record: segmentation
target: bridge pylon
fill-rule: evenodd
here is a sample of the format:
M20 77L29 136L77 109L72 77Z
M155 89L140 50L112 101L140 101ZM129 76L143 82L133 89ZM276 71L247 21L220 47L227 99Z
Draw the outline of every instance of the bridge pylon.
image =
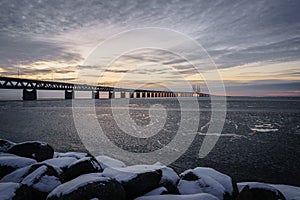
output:
M26 89L23 89L23 100L37 100L37 90L35 89L30 90Z

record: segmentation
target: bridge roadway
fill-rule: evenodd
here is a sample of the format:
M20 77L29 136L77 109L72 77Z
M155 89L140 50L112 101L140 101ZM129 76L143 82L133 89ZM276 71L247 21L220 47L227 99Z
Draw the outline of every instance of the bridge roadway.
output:
M0 89L23 89L23 100L37 100L37 90L65 90L65 99L74 99L74 91L92 91L92 98L96 99L100 99L100 92L108 92L108 98L115 98L115 93L118 92L120 93L120 98L126 98L126 96L130 98L155 98L160 97L164 98L169 97L189 97L198 96L200 97L205 96L209 96L208 94L197 92L176 92L172 91L152 90L135 89L117 88L105 86L96 86L84 84L78 84L59 82L38 80L28 79L24 79L8 77L0 77Z

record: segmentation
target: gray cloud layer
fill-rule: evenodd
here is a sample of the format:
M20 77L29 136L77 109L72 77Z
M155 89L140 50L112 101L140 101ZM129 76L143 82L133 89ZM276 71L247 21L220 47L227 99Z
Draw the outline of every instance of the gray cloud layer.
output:
M221 67L229 67L234 65L258 61L271 60L295 60L299 54L300 14L298 10L300 6L300 0L256 0L252 1L244 0L237 1L231 0L220 0L212 1L208 0L182 1L173 0L165 1L96 1L76 0L68 1L60 0L54 1L32 0L5 0L0 2L0 18L1 44L7 35L36 34L56 34L82 27L86 27L100 23L104 26L130 28L150 26L157 26L171 28L185 33L198 40L213 56ZM30 40L22 41L14 40L22 45L30 45ZM50 48L48 53L58 51ZM31 44L34 49L37 44Z
M142 1L118 0L113 1L85 0L72 0L68 1L62 0L51 1L35 0L1 0L0 5L0 65L3 67L20 63L28 63L43 60L80 60L82 56L65 48L63 44L51 41L52 36L63 34L68 31L97 26L104 28L98 31L122 30L139 27L147 27L152 26L170 28L182 32L195 39L204 46L220 68L226 68L256 62L278 62L299 60L300 50L300 14L299 10L300 0L236 0L197 0L181 1L177 0L155 1ZM192 72L182 59L167 60L162 63L184 69L186 73ZM149 60L156 61L156 58L143 56L139 57L131 57L131 59ZM43 36L43 40L39 40L37 36ZM44 40L48 37L49 41Z

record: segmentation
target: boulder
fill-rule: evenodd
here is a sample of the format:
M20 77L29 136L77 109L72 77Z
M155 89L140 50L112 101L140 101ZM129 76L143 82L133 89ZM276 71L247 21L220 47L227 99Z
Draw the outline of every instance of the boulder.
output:
M12 142L7 140L1 139L0 140L0 152L5 152L10 148L16 144Z
M2 156L4 157L0 157L0 178L1 178L6 175L10 173L19 168L21 168L29 165L37 163L36 162L36 161L32 159L20 157L18 156Z
M31 165L21 168L20 168L14 171L9 174L8 174L1 179L0 182L10 182L21 183L26 176L27 176L36 170L40 167L44 165L48 167L50 169L48 170L56 171L55 174L61 174L62 172L60 169L47 164L39 163Z
M54 158L46 160L41 163L43 163L57 167L61 169L62 171L66 171L69 165L77 161L77 159L73 157L57 157L59 158Z
M199 168L191 169L187 170L180 175L181 178L177 186L178 190L179 190L180 194L188 194L207 193L211 194L221 200L228 200L235 199L237 192L237 188L236 184L232 182L232 179L228 176L214 170L210 168L201 168L197 167Z
M160 182L162 178L162 171L158 166L150 165L136 165L134 166L130 166L122 168L105 168L103 172L103 176L110 177L115 179L122 184L126 192L127 199L133 199L146 193L149 192L154 189L160 187Z
M20 156L34 159L40 162L47 159L53 158L54 152L53 148L49 145L47 143L34 141L32 142L25 142L14 145L7 150L7 153L11 153Z
M239 191L237 185L237 183L229 176L220 172L219 172L212 168L204 167L198 167L194 169L193 168L193 172L199 175L203 174L207 175L211 177L220 183L225 189L225 195L224 200L227 199L236 199L236 198L238 195Z
M177 188L177 185L180 179L180 178L176 172L171 168L164 165L160 163L155 163L154 165L158 167L162 172L162 177L160 183L160 185L166 188L169 194L179 194L179 192Z
M119 167L126 167L125 163L122 162L122 161L106 156L99 156L95 157L97 161L98 161L103 169L107 168L108 167L118 168Z
M267 184L262 183L258 183L252 182L253 183L249 183L245 186L244 186L239 195L237 199L238 200L286 200L286 199L282 193L274 187Z
M69 165L65 171L65 172L63 175L64 179L67 181L71 180L81 175L91 173L102 172L103 170L97 160L93 157L84 157L70 164Z
M41 165L41 166L25 177L21 182L22 184L26 185L31 188L32 188L33 194L33 199L39 200L40 199L45 199L46 197L51 191L62 183L61 177L53 167L45 165Z
M205 193L201 193L199 194L181 195L162 195L148 196L144 196L134 199L137 200L219 200L218 198L213 196L213 195Z
M92 199L111 200L126 200L125 192L121 184L115 180L108 177L104 177L99 173L94 173L92 174L86 174L78 177L57 187L47 196L47 200L88 200Z
M14 183L11 182L7 183L0 183L0 199L3 200L26 200L33 199L32 193L30 188L28 188L28 186L18 183Z
M69 152L63 153L59 152L55 152L54 154L54 158L70 157L74 158L79 159L86 157L90 157L92 156L88 153L80 152Z
M162 186L160 187L155 189L149 192L148 192L142 196L151 196L158 195L169 194L168 190L164 187Z

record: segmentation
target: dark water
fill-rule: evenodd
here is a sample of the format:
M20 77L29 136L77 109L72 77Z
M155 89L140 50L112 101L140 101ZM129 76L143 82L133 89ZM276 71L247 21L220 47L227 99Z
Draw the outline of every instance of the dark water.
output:
M190 148L177 160L171 166L180 172L188 168L193 168L197 166L208 166L230 175L238 181L258 181L296 185L300 186L300 98L227 98L227 114L224 127L221 136L212 151L203 159L198 158L198 153L208 126L211 115L209 99L199 99L200 112L195 112L192 108L185 110L191 117L195 116L200 117L200 121L197 134ZM56 151L87 151L78 136L74 123L72 112L72 101L58 100L47 101L25 102L20 101L0 102L0 137L18 142L33 140L39 140L47 142L53 146ZM181 107L176 99L130 99L130 116L135 123L142 127L150 124L149 108L157 103L166 109L166 122L161 130L153 136L147 139L140 139L126 134L116 125L112 113L110 100L96 100L96 107L97 118L103 130L109 139L116 145L130 152L149 152L161 148L172 140L179 128ZM89 115L83 111L82 115Z

